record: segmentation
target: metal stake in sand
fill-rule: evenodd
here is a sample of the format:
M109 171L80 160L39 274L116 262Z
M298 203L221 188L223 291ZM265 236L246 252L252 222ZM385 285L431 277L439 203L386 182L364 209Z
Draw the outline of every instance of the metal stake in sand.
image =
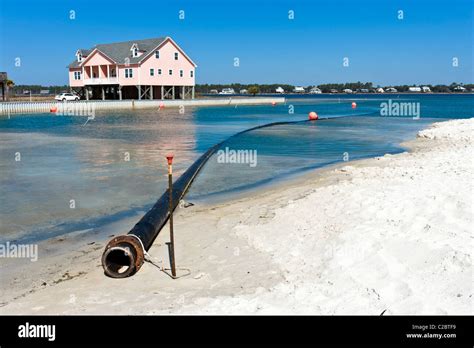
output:
M169 248L171 268L172 276L176 277L175 257L174 252L174 242L173 219L173 195L172 168L173 155L170 154L166 156L168 163L168 172L169 194L169 213L170 239Z

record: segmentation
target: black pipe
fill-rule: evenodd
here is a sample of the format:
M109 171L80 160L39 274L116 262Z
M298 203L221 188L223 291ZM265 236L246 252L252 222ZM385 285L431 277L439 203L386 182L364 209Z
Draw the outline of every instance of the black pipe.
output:
M174 211L189 189L192 183L202 168L211 156L223 145L231 139L242 134L258 129L280 125L302 123L315 121L305 120L303 121L298 121L276 122L258 126L242 131L231 136L225 140L211 147L186 170L173 185L172 195L169 195L169 189L164 193L155 204L139 221L131 230L127 235L115 237L107 244L102 257L102 265L106 275L115 278L122 278L130 276L134 274L140 269L144 262L146 252L151 246L161 230L167 222L170 216L169 201L172 197L172 210Z

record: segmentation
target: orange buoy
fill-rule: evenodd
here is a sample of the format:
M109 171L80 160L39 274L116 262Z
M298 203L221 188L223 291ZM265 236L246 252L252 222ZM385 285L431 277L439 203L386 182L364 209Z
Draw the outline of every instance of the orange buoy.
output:
M276 104L275 100L274 102L273 100L271 104L273 105L271 106L273 106L277 105Z
M351 105L354 110L357 106L356 102L352 102L352 104Z
M163 102L161 102L159 106L160 109L164 108L165 106Z
M54 106L50 108L50 112L54 113L57 112L57 107Z
M318 116L316 112L313 111L309 113L308 116L309 116L309 120L317 120L318 118Z

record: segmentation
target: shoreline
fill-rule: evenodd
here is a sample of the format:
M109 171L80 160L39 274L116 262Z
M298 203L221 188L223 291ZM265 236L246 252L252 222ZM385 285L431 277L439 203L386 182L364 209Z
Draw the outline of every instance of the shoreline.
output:
M127 110L168 107L176 108L190 106L188 107L211 106L242 105L266 105L281 104L285 103L285 97L249 97L229 96L227 97L203 99L205 98L166 100L92 100L88 101L84 100L63 102L59 101L36 101L0 102L0 115L9 115L15 113L53 113L60 112L68 114L74 114L86 112L85 115L90 116L89 113L101 110ZM55 108L56 111L50 111Z
M389 314L468 314L473 292L465 278L472 269L469 250L469 217L458 212L470 211L465 196L473 186L465 181L465 173L472 174L472 170L457 160L472 150L472 119L436 123L420 133L422 137L400 144L408 148L408 152L341 163L312 171L274 187L266 187L224 203L198 205L177 210L175 221L178 266L192 268L191 276L173 280L148 262L134 277L120 280L105 278L100 263L100 256L107 240L94 240L94 236L77 234L39 243L40 259L36 264L9 259L2 263L2 281L7 289L2 289L1 314L162 314L166 313L247 314L379 314L384 310ZM162 260L167 264L166 242L168 235L166 226L149 252L155 260ZM106 225L104 235L126 233L137 220L132 217ZM458 190L455 196L443 187L453 170L460 182L449 182ZM425 260L433 261L438 268L429 269L422 278L429 278L427 282L417 280L418 269L426 270ZM456 274L445 274L438 269L440 265L448 269L458 269ZM434 195L441 204L420 193L416 196L416 190ZM382 231L370 224L376 219ZM391 208L398 213L399 222L392 215ZM463 203L452 208L453 199ZM447 220L453 227L450 232L445 226ZM431 166L441 169L442 173L433 172ZM433 235L427 236L426 225ZM428 214L422 222L416 219ZM414 220L402 221L407 216Z

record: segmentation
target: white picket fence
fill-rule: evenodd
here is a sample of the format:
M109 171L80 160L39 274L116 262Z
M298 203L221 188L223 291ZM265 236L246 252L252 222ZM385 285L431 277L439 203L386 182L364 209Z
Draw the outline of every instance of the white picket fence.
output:
M15 113L41 113L54 112L54 110L62 110L66 109L70 110L87 109L91 109L96 111L105 110L155 108L162 106L166 107L195 106L211 106L234 105L247 105L280 104L285 102L285 98L281 97L264 97L242 98L216 98L204 99L182 100L121 100L90 101L46 102L0 102L0 115L7 115Z

